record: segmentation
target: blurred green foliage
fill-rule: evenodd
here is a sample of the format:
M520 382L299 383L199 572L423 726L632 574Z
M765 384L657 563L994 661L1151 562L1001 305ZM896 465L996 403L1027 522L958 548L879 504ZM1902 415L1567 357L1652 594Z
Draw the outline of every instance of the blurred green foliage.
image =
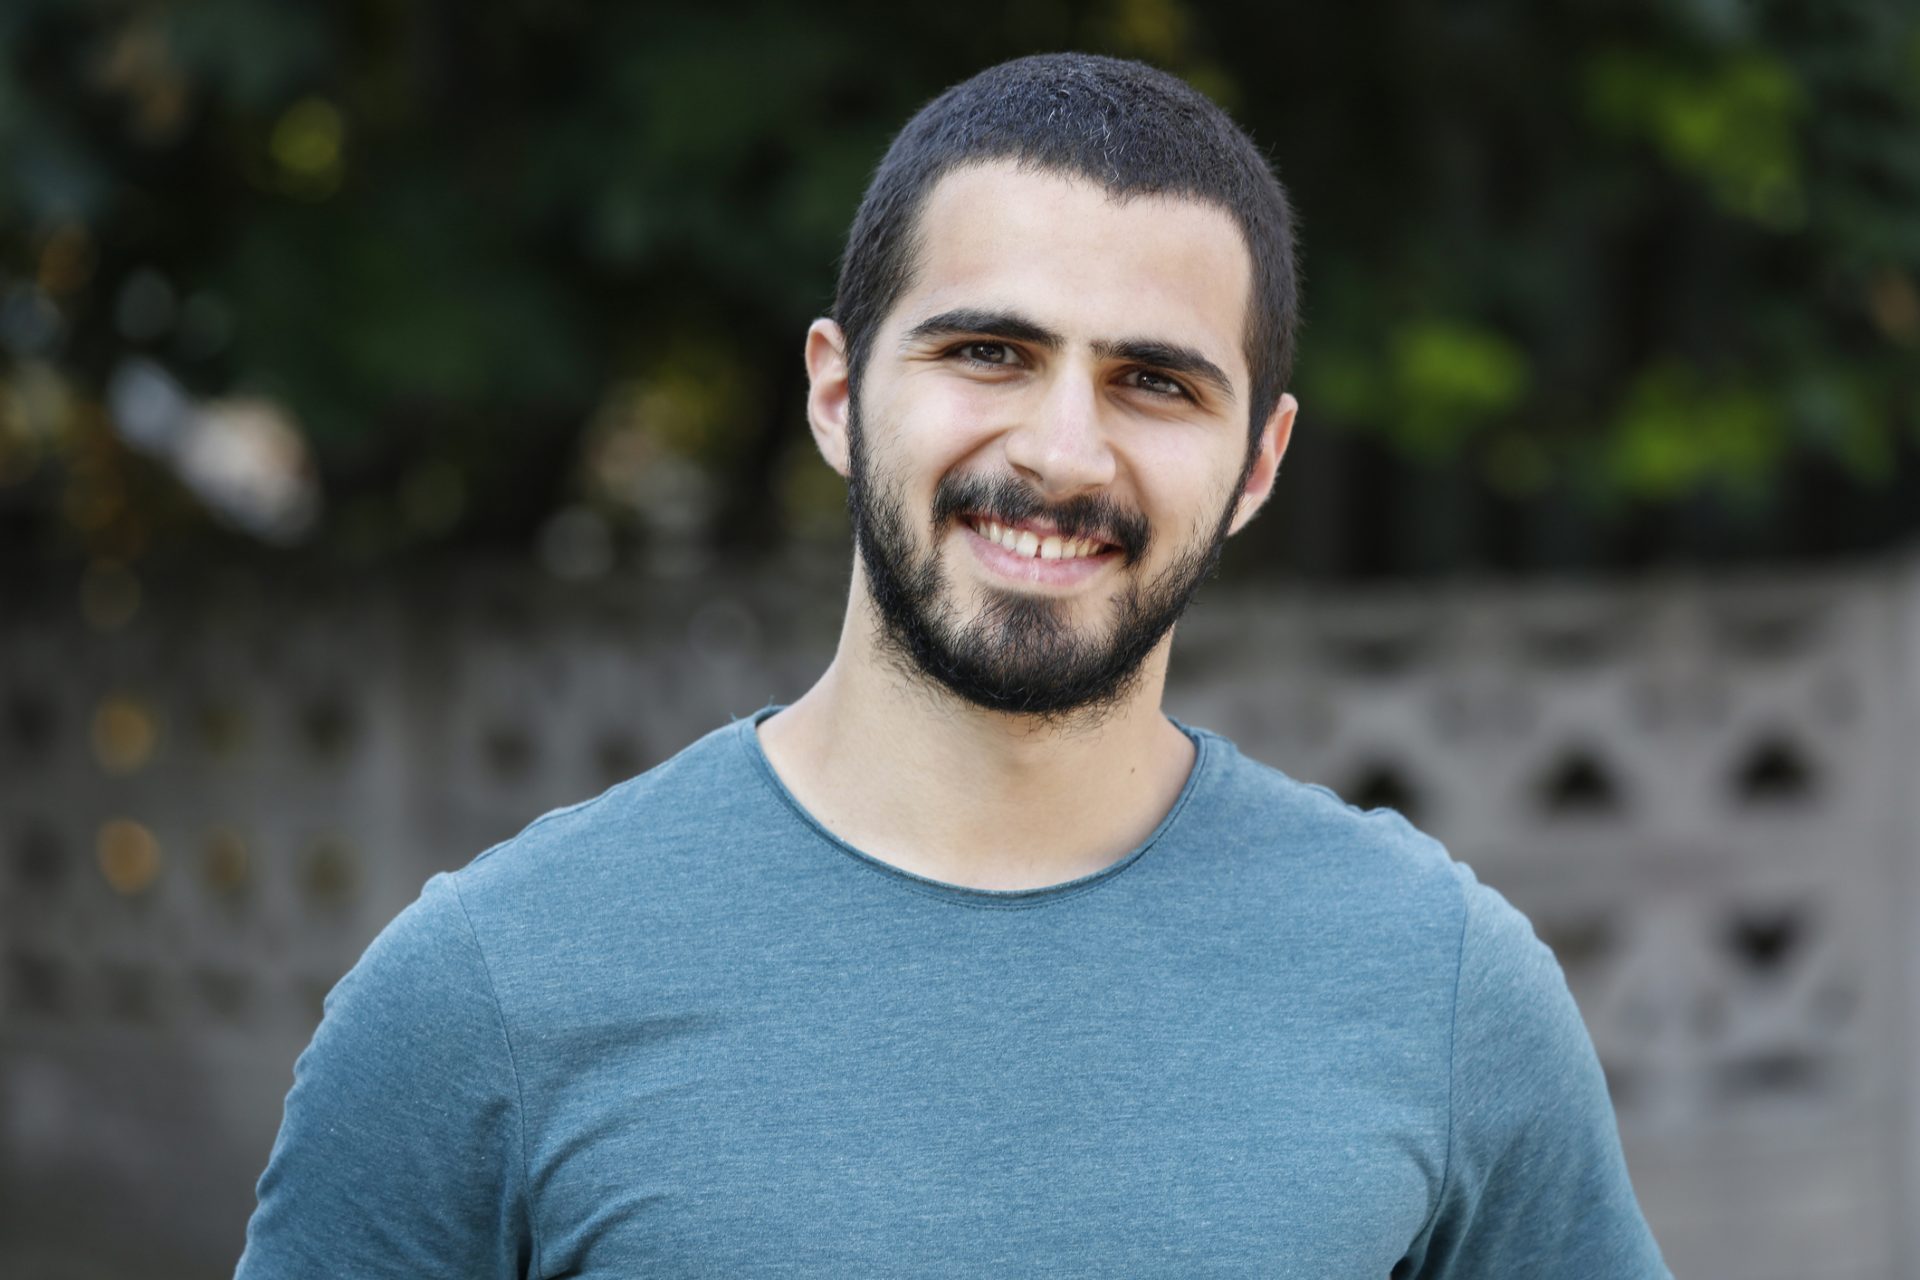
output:
M906 115L943 86L1005 56L1070 46L1143 58L1186 76L1231 109L1273 156L1301 211L1308 292L1298 375L1304 430L1367 436L1418 460L1459 463L1493 493L1542 502L1674 501L1717 490L1762 503L1798 457L1827 457L1863 486L1888 483L1920 442L1920 25L1912 5L1871 0L1461 0L1449 5L1261 5L1193 0L1047 0L934 7L596 4L581 0L476 0L472 3L12 0L0 15L0 523L9 541L127 558L224 537L219 475L184 484L186 445L138 447L113 388L135 358L260 432L251 458L301 469L318 497L318 518L285 538L358 560L421 547L527 546L564 510L642 545L727 549L838 535L839 486L812 453L802 418L802 330L829 302L840 241L871 166ZM259 405L283 411L295 434L274 435Z

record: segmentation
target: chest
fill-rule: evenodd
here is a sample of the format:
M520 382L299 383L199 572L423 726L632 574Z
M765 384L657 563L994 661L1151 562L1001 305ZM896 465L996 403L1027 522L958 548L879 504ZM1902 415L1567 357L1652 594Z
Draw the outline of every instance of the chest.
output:
M1126 1274L1384 1277L1425 1220L1441 1175L1446 1134L1444 1057L1424 1035L1358 1018L1346 1001L1262 994L1262 983L1188 982L1169 969L1110 988L1092 970L1028 982L982 972L973 981L811 982L693 992L580 1035L532 1087L529 1172L545 1273L583 1275Z

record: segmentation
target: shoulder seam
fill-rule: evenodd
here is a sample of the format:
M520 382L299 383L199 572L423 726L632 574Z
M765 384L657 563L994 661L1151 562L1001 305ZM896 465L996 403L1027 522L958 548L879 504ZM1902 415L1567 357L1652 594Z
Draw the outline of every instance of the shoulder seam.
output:
M549 823L597 806L612 799L643 779L650 777L674 763L706 739L704 737L685 746L673 755L632 776L608 786L599 793L547 811L533 818L517 833L488 847L475 856L472 861L477 862L499 850L515 844ZM706 736L710 737L740 722L737 718Z
M1435 1225L1444 1203L1453 1170L1456 1098L1455 1093L1458 1014L1466 935L1472 912L1471 895L1456 873L1453 877L1461 905L1461 914L1449 1025L1447 1088L1447 1128L1445 1145L1443 1149L1443 1172L1429 1215L1415 1236L1415 1240L1425 1238Z
M529 1270L534 1275L540 1274L543 1250L540 1242L538 1218L533 1209L529 1159L527 1148L527 1128L524 1084L518 1069L511 1033L489 962L460 890L456 874L448 873L447 880L485 975L506 1051L509 1070L514 1085L516 1108L516 1124L519 1134L522 1199L532 1251Z
M601 793L546 812L529 821L519 832L484 849L473 858L472 863L485 858L499 850L515 844L549 822L597 805L606 800L622 783Z

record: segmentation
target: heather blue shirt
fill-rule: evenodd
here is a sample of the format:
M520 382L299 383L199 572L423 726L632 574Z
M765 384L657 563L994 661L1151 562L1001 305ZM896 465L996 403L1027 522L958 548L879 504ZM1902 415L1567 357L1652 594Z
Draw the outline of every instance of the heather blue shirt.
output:
M1190 728L1198 759L1175 805L1146 842L1100 872L1039 890L983 891L918 877L840 842L801 808L771 770L752 729L774 707L710 733L668 762L591 800L547 815L458 871L434 876L334 989L296 1071L238 1273L256 1277L865 1276L1668 1277L1630 1188L1602 1073L1556 962L1519 913L1393 811L1364 812L1244 757L1224 738Z

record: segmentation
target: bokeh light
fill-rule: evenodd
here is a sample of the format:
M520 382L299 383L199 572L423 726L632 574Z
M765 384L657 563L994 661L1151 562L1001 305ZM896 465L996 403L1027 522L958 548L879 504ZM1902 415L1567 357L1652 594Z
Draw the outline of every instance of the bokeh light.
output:
M157 716L149 703L138 697L123 694L107 697L98 704L93 714L91 739L96 760L103 771L113 775L125 775L137 772L149 763L156 749L159 733Z
M99 827L96 839L96 859L101 872L114 892L130 896L144 893L152 887L162 871L163 860L161 847L153 832L143 824L128 818L115 818Z

